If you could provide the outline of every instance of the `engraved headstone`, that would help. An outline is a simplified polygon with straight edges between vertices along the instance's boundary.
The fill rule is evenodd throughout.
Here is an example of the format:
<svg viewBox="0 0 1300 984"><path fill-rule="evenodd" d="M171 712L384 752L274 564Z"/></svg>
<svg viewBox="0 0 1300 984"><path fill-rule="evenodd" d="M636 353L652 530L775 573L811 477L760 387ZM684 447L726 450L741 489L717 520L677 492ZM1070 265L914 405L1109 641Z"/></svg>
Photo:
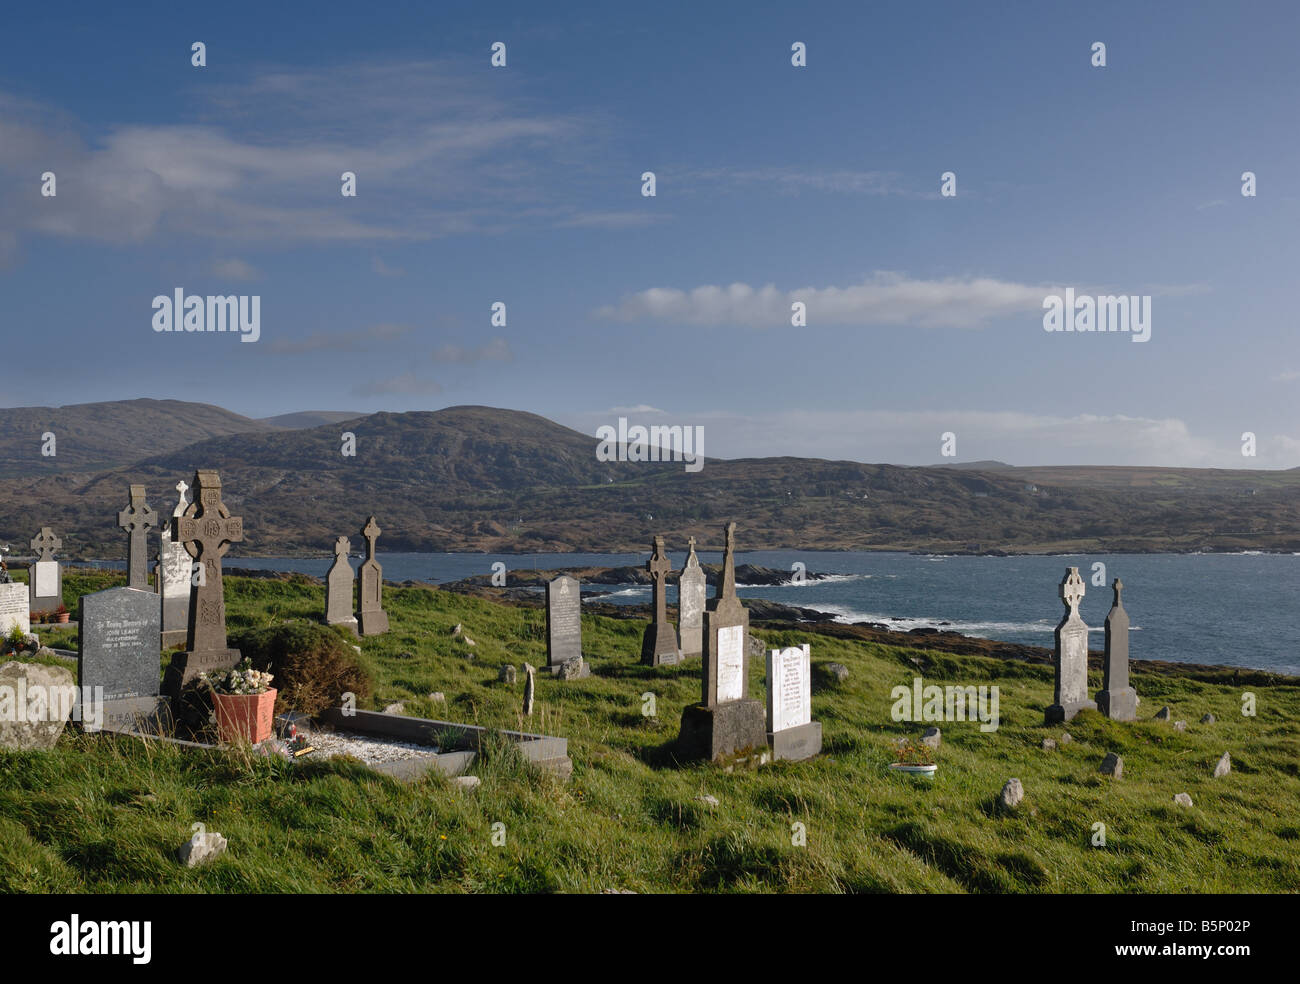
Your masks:
<svg viewBox="0 0 1300 984"><path fill-rule="evenodd" d="M128 533L127 587L143 590L148 590L148 531L157 526L157 513L145 503L145 486L141 484L131 484L129 494L129 505L118 513L118 526Z"/></svg>
<svg viewBox="0 0 1300 984"><path fill-rule="evenodd" d="M679 748L685 757L715 760L739 753L767 749L764 704L748 697L748 614L736 594L734 560L735 523L727 525L722 573L716 597L707 605L704 617L702 700L700 704L687 706L683 712Z"/></svg>
<svg viewBox="0 0 1300 984"><path fill-rule="evenodd" d="M30 599L28 586L11 581L10 583L0 583L0 637L7 636L16 626L25 634L30 634Z"/></svg>
<svg viewBox="0 0 1300 984"><path fill-rule="evenodd" d="M49 527L42 527L38 535L30 541L31 548L39 554L29 569L29 606L31 611L46 611L56 609L62 602L61 565L54 558L54 552L62 547L62 540L53 534Z"/></svg>
<svg viewBox="0 0 1300 984"><path fill-rule="evenodd" d="M689 542L689 554L678 580L679 633L682 658L701 657L703 648L703 615L706 599L706 577L695 553L695 537L690 537Z"/></svg>
<svg viewBox="0 0 1300 984"><path fill-rule="evenodd" d="M184 494L190 487L182 480L176 485L179 495L177 504L172 512L172 522L164 525L160 532L160 544L155 576L157 590L161 598L161 643L164 648L186 644L190 598L193 587L193 570L191 558L185 547L173 540L172 530L175 520L182 517L189 504Z"/></svg>
<svg viewBox="0 0 1300 984"><path fill-rule="evenodd" d="M1105 620L1105 654L1103 688L1096 695L1096 704L1099 711L1112 719L1130 721L1136 719L1137 699L1136 690L1129 685L1129 618L1123 606L1121 595L1123 584L1119 578L1115 578L1112 585L1114 593L1113 605Z"/></svg>
<svg viewBox="0 0 1300 984"><path fill-rule="evenodd" d="M370 516L360 533L366 541L366 558L360 566L358 574L359 582L357 620L360 634L366 636L385 633L389 628L388 617L382 606L382 568L376 558L376 541L381 533L374 516Z"/></svg>
<svg viewBox="0 0 1300 984"><path fill-rule="evenodd" d="M95 723L104 730L133 730L139 718L152 718L160 711L164 699L159 697L161 612L156 592L129 587L118 587L80 596L78 682L83 692L103 700L102 715ZM92 719L86 714L85 721L89 728Z"/></svg>
<svg viewBox="0 0 1300 984"><path fill-rule="evenodd" d="M780 650L768 650L766 660L767 692L767 738L775 759L802 760L814 756L820 751L822 735L820 723L811 721L811 676L810 645L805 644Z"/></svg>
<svg viewBox="0 0 1300 984"><path fill-rule="evenodd" d="M170 696L176 696L201 673L235 667L240 659L239 651L227 647L222 560L231 544L244 540L242 518L232 516L222 501L222 489L218 473L214 470L198 470L194 479L195 499L186 509L183 516L173 518L173 539L181 544L200 567L198 581L191 595L188 618L186 650L172 657L164 684L164 691Z"/></svg>
<svg viewBox="0 0 1300 984"><path fill-rule="evenodd" d="M346 626L354 632L358 632L358 624L353 607L354 586L355 576L348 559L350 548L350 539L345 536L339 536L334 547L335 559L327 574L326 581L326 605L325 620L327 624Z"/></svg>
<svg viewBox="0 0 1300 984"><path fill-rule="evenodd" d="M557 678L568 679L584 677L590 674L590 666L582 656L580 583L568 575L561 575L546 585L546 611L547 671ZM574 660L580 661L575 671L573 664Z"/></svg>
<svg viewBox="0 0 1300 984"><path fill-rule="evenodd" d="M1069 567L1059 587L1059 595L1067 611L1055 630L1055 676L1054 703L1045 712L1046 724L1070 720L1082 709L1096 709L1096 703L1088 698L1087 659L1088 653L1087 640L1088 628L1078 613L1078 606L1085 593L1085 587L1076 567Z"/></svg>
<svg viewBox="0 0 1300 984"><path fill-rule="evenodd" d="M653 543L653 553L646 566L652 580L653 614L651 623L646 627L643 637L641 663L648 666L671 665L679 662L681 655L675 630L667 616L667 578L673 568L664 551L664 539L662 535L655 535Z"/></svg>

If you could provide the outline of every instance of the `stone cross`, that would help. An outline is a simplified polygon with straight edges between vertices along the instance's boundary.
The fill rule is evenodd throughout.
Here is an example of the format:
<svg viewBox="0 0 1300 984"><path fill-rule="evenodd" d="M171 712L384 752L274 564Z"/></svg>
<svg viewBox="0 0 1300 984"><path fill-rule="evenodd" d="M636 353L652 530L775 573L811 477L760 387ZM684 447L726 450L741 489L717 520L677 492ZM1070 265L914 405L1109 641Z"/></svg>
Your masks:
<svg viewBox="0 0 1300 984"><path fill-rule="evenodd" d="M641 662L646 665L670 665L680 661L680 650L675 629L667 618L667 576L672 572L672 566L664 551L664 539L662 535L655 535L653 543L653 555L645 566L652 579L652 590L654 605L653 621L646 629L643 637L642 656Z"/></svg>
<svg viewBox="0 0 1300 984"><path fill-rule="evenodd" d="M186 493L190 486L181 479L175 487L178 492L178 504L173 510L172 517L181 517L189 504L186 498Z"/></svg>
<svg viewBox="0 0 1300 984"><path fill-rule="evenodd" d="M148 531L157 526L157 513L145 503L145 485L131 484L128 507L118 513L118 526L129 533L128 550L128 587L144 590L148 589L148 548Z"/></svg>
<svg viewBox="0 0 1300 984"><path fill-rule="evenodd" d="M186 683L200 672L235 665L239 662L239 651L227 649L222 568L221 560L232 544L244 540L242 518L232 516L222 501L222 486L216 470L196 471L194 486L197 494L182 516L173 518L173 539L184 546L187 553L201 565L203 575L191 594L187 636L187 652L174 657L171 669L175 670L179 660L180 683Z"/></svg>
<svg viewBox="0 0 1300 984"><path fill-rule="evenodd" d="M360 533L366 541L366 558L360 566L358 573L359 586L357 619L360 634L364 636L386 632L389 627L388 618L382 607L382 568L376 558L376 541L382 531L376 522L374 516L370 516Z"/></svg>
<svg viewBox="0 0 1300 984"><path fill-rule="evenodd" d="M1105 715L1116 720L1132 720L1136 719L1137 699L1136 691L1129 685L1129 618L1123 606L1121 596L1123 585L1119 578L1115 578L1112 585L1114 593L1113 605L1105 620L1105 653L1102 690L1096 694L1097 708Z"/></svg>
<svg viewBox="0 0 1300 984"><path fill-rule="evenodd" d="M42 527L37 537L30 541L31 548L39 552L38 561L53 561L53 551L61 549L62 540L54 535L49 527Z"/></svg>
<svg viewBox="0 0 1300 984"><path fill-rule="evenodd" d="M1045 711L1045 720L1048 724L1070 720L1082 709L1097 709L1096 703L1088 698L1088 655L1087 640L1088 628L1080 616L1078 606L1085 593L1084 583L1076 567L1069 567L1058 588L1058 593L1066 609L1066 614L1056 628L1054 656L1055 672L1054 703Z"/></svg>

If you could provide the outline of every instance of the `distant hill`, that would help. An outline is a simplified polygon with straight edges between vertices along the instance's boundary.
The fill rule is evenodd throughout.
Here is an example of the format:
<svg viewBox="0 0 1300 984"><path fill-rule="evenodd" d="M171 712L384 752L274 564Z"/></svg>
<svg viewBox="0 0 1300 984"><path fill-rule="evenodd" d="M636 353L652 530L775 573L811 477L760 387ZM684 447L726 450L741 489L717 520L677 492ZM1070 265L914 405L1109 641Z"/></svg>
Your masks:
<svg viewBox="0 0 1300 984"><path fill-rule="evenodd" d="M1016 467L997 460L981 460L970 462L941 462L931 467L943 467L964 470L997 470L1010 469Z"/></svg>
<svg viewBox="0 0 1300 984"><path fill-rule="evenodd" d="M277 429L303 429L355 419L365 415L352 411L306 411L284 414L259 419L259 422Z"/></svg>
<svg viewBox="0 0 1300 984"><path fill-rule="evenodd" d="M77 472L92 472L131 464L148 455L171 452L206 438L267 430L266 424L212 405L172 400L137 399L50 407L24 407L0 409L0 477L24 477ZM55 434L55 456L41 455L44 433Z"/></svg>
<svg viewBox="0 0 1300 984"><path fill-rule="evenodd" d="M220 469L227 504L245 519L246 539L230 555L305 553L327 556L338 534L353 536L371 512L379 518L382 550L541 552L646 550L658 532L677 550L694 534L701 549L718 549L724 522L738 521L741 549L900 549L933 552L1119 552L1265 549L1300 550L1300 472L1138 468L911 467L788 457L708 461L699 473L687 473L680 462L599 462L594 438L530 413L463 405L435 412L379 413L297 430L261 428L202 439L184 447L137 455L135 463L90 474L59 474L28 467L21 477L0 480L0 542L15 542L20 553L41 524L56 527L70 557L121 557L126 540L115 524L131 481L147 484L150 504L162 514L170 512L177 480L191 481L196 467ZM341 454L344 429L356 435L356 456Z"/></svg>

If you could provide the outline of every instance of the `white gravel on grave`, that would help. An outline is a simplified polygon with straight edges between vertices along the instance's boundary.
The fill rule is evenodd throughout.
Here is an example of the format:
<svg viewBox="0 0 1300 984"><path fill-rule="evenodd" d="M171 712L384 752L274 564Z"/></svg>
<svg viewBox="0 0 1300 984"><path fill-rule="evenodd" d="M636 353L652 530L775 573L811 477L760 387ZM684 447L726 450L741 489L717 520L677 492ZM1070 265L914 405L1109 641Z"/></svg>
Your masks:
<svg viewBox="0 0 1300 984"><path fill-rule="evenodd" d="M355 735L344 735L337 732L303 730L302 733L315 750L304 758L320 757L351 756L367 764L426 758L438 755L439 748L433 746Z"/></svg>

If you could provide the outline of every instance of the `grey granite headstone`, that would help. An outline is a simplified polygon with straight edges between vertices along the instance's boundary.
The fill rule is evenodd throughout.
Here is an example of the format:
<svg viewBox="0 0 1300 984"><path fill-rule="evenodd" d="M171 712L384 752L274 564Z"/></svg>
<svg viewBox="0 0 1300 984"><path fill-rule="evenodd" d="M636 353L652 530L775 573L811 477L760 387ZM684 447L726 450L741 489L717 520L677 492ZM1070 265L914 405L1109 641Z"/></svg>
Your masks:
<svg viewBox="0 0 1300 984"><path fill-rule="evenodd" d="M354 632L358 632L358 624L353 607L354 586L355 576L348 559L350 548L350 540L345 536L339 536L334 547L335 559L327 574L326 581L326 605L325 620L327 624L346 626Z"/></svg>
<svg viewBox="0 0 1300 984"><path fill-rule="evenodd" d="M360 533L366 542L366 557L360 567L358 574L359 582L357 620L360 634L365 636L386 633L389 628L388 617L382 606L382 568L376 558L376 540L381 533L374 516L370 516Z"/></svg>
<svg viewBox="0 0 1300 984"><path fill-rule="evenodd" d="M195 500L186 509L183 516L173 518L173 539L181 544L201 568L200 582L191 593L187 632L186 651L177 654L171 659L164 684L164 691L175 698L203 672L232 668L240 662L240 651L227 647L222 560L231 544L244 540L242 518L232 516L222 500L222 489L218 472L214 470L198 470L194 478Z"/></svg>
<svg viewBox="0 0 1300 984"><path fill-rule="evenodd" d="M643 637L641 663L648 666L671 665L680 661L681 655L675 630L667 616L667 578L673 568L664 551L664 539L662 535L655 535L653 543L653 553L646 566L652 581L653 614L651 623L646 627Z"/></svg>
<svg viewBox="0 0 1300 984"><path fill-rule="evenodd" d="M0 583L0 638L8 635L16 625L25 634L30 634L30 599L28 585L16 583Z"/></svg>
<svg viewBox="0 0 1300 984"><path fill-rule="evenodd" d="M161 614L157 593L143 589L119 587L84 595L80 598L78 681L84 695L94 693L95 698L103 700L103 716L97 723L105 730L131 730L138 717L152 717L159 711L161 702L159 697Z"/></svg>
<svg viewBox="0 0 1300 984"><path fill-rule="evenodd" d="M173 541L172 527L176 519L182 518L189 504L185 495L189 487L183 480L176 485L179 495L177 504L172 513L172 522L165 525L160 532L160 543L156 573L156 587L161 599L161 641L164 648L186 644L190 598L194 585L192 560L184 545Z"/></svg>
<svg viewBox="0 0 1300 984"><path fill-rule="evenodd" d="M695 553L695 537L690 537L688 556L678 580L679 635L682 658L701 657L703 649L703 614L706 601L706 576Z"/></svg>
<svg viewBox="0 0 1300 984"><path fill-rule="evenodd" d="M735 544L735 523L726 527L722 575L715 598L708 603L705 613L701 703L684 708L678 746L681 754L689 758L704 758L714 761L731 755L759 750L767 752L766 722L763 703L749 697L749 677L748 614L736 595L734 562Z"/></svg>
<svg viewBox="0 0 1300 984"><path fill-rule="evenodd" d="M1115 720L1131 721L1136 719L1137 699L1136 690L1129 685L1129 618L1123 606L1121 595L1123 584L1119 578L1115 578L1112 585L1114 593L1113 605L1105 620L1105 652L1103 688L1096 695L1096 706L1101 713Z"/></svg>
<svg viewBox="0 0 1300 984"><path fill-rule="evenodd" d="M129 492L129 505L118 513L118 526L128 533L127 587L148 590L148 531L157 526L157 514L145 501L145 486L141 484L131 484Z"/></svg>
<svg viewBox="0 0 1300 984"><path fill-rule="evenodd" d="M800 760L812 757L820 752L822 735L820 722L811 721L811 676L810 645L805 644L778 650L768 650L766 654L766 677L767 693L766 720L767 738L775 759Z"/></svg>
<svg viewBox="0 0 1300 984"><path fill-rule="evenodd" d="M1085 587L1076 567L1069 567L1059 587L1059 595L1067 611L1055 630L1055 676L1054 703L1045 711L1045 719L1048 724L1072 719L1081 709L1096 709L1097 704L1088 698L1087 659L1087 627L1078 613L1078 606L1085 593Z"/></svg>
<svg viewBox="0 0 1300 984"><path fill-rule="evenodd" d="M575 659L582 661L576 677L572 675L572 670L562 676L565 680L590 675L590 668L582 656L581 619L581 598L579 581L567 575L561 575L546 584L546 620L547 664L545 668L552 676L561 677L564 665Z"/></svg>
<svg viewBox="0 0 1300 984"><path fill-rule="evenodd" d="M29 569L29 605L31 611L46 611L56 609L62 602L61 566L54 558L54 552L62 547L62 540L53 534L49 527L42 527L38 535L30 541L31 548L39 554Z"/></svg>

